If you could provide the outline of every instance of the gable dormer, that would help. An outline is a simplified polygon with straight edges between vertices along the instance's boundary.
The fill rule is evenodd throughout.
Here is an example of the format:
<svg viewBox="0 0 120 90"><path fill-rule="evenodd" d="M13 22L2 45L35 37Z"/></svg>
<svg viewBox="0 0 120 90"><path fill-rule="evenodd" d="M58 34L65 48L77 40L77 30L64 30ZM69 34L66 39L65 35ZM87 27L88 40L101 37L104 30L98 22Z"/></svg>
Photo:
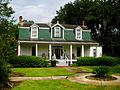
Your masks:
<svg viewBox="0 0 120 90"><path fill-rule="evenodd" d="M83 30L79 25L76 29L75 27L75 38L78 40L82 40L82 30Z"/></svg>
<svg viewBox="0 0 120 90"><path fill-rule="evenodd" d="M64 27L63 26L59 24L59 22L56 23L58 24L53 25L51 28L51 38L54 39L64 39Z"/></svg>
<svg viewBox="0 0 120 90"><path fill-rule="evenodd" d="M34 23L34 24L30 26L31 31L30 29L31 33L31 38L33 39L37 39L38 38L38 34L39 26L38 25Z"/></svg>

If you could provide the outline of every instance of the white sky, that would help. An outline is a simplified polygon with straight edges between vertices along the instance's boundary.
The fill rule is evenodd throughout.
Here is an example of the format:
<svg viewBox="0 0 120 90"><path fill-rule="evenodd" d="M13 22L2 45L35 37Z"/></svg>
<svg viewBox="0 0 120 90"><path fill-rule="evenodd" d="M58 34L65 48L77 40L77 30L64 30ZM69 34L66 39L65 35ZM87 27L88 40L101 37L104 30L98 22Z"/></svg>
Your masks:
<svg viewBox="0 0 120 90"><path fill-rule="evenodd" d="M51 22L52 18L56 15L56 10L59 10L60 6L64 6L66 3L76 1L74 0L13 0L10 2L10 6L12 6L12 7L15 12L16 13L12 15L16 18L14 19L17 19L18 21L19 16L23 16L23 19L28 20L33 20L34 22L45 23Z"/></svg>

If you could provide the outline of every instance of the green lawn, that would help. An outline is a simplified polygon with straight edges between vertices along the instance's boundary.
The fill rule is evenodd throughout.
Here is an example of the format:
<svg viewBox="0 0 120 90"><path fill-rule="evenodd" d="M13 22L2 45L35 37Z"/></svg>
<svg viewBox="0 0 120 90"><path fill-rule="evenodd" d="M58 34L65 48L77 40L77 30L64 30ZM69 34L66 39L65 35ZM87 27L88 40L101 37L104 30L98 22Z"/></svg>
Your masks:
<svg viewBox="0 0 120 90"><path fill-rule="evenodd" d="M56 80L29 80L25 81L19 85L13 88L12 90L120 90L120 86L111 86L107 85L107 86L96 85L82 84L74 82L72 82L66 79L60 79Z"/></svg>
<svg viewBox="0 0 120 90"><path fill-rule="evenodd" d="M47 68L11 68L12 72L23 73L25 74L25 76L32 77L36 77L43 76L41 77L50 76L64 76L74 74L74 73L69 71L62 67L51 67Z"/></svg>
<svg viewBox="0 0 120 90"><path fill-rule="evenodd" d="M114 74L119 73L120 75L120 65L118 66L107 66L109 69L111 74ZM77 68L84 70L91 71L92 73L92 69L98 66L81 66L79 67L74 67Z"/></svg>

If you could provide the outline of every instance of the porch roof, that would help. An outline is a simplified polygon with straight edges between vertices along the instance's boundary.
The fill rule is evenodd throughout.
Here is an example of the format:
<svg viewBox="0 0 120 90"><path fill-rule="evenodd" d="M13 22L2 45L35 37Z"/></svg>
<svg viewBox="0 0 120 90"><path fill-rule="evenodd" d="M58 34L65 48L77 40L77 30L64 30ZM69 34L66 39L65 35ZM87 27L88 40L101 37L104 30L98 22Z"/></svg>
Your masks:
<svg viewBox="0 0 120 90"><path fill-rule="evenodd" d="M25 43L52 43L56 44L54 43L59 44L100 44L96 42L97 41L91 40L73 40L59 39L19 39L18 42Z"/></svg>

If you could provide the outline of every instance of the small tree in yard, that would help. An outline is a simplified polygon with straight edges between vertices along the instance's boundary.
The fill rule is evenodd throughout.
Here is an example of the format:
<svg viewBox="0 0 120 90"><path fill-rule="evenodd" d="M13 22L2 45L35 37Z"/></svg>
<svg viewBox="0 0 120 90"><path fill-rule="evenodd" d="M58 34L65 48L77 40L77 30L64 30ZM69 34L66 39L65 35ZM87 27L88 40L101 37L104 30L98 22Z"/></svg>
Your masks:
<svg viewBox="0 0 120 90"><path fill-rule="evenodd" d="M96 77L103 78L107 76L108 76L109 70L106 66L99 66L95 68L93 68L93 73L96 74Z"/></svg>
<svg viewBox="0 0 120 90"><path fill-rule="evenodd" d="M10 72L8 68L7 69L7 65L6 63L9 59L9 58L14 56L15 54L15 49L17 45L16 34L17 36L18 30L17 25L15 25L12 23L16 20L11 19L11 14L15 13L14 12L11 7L8 7L9 2L3 3L2 0L0 0L0 87L5 87L5 86L8 82L9 81L8 77Z"/></svg>

